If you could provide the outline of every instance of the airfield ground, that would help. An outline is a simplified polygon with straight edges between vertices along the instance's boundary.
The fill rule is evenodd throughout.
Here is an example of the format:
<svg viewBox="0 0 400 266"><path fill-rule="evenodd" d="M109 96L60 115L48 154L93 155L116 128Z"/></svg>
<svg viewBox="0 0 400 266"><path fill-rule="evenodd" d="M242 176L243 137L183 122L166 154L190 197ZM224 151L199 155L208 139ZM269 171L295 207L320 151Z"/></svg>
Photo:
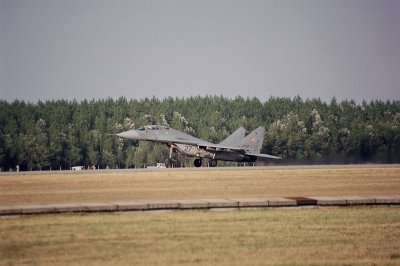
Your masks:
<svg viewBox="0 0 400 266"><path fill-rule="evenodd" d="M85 265L89 264L116 265L323 265L400 265L400 207L396 206L370 206L291 209L252 209L222 212L218 211L201 211L110 213L78 214L74 213L0 217L0 265L26 264L31 265ZM400 195L400 166L329 167L295 167L163 170L153 171L65 172L0 174L0 205L27 204L39 204L164 199L224 198L243 198L297 196L392 195Z"/></svg>
<svg viewBox="0 0 400 266"><path fill-rule="evenodd" d="M224 212L194 211L159 213L143 213L71 214L43 215L0 218L0 265L166 265L400 265L400 207L347 207L345 208L245 210Z"/></svg>
<svg viewBox="0 0 400 266"><path fill-rule="evenodd" d="M69 203L86 202L102 202L144 200L196 199L219 198L248 198L312 196L393 195L400 194L400 166L343 167L334 166L324 167L298 167L226 168L178 169L170 169L147 171L138 170L118 171L82 171L76 172L68 171L38 172L14 174L0 173L0 205L35 204Z"/></svg>

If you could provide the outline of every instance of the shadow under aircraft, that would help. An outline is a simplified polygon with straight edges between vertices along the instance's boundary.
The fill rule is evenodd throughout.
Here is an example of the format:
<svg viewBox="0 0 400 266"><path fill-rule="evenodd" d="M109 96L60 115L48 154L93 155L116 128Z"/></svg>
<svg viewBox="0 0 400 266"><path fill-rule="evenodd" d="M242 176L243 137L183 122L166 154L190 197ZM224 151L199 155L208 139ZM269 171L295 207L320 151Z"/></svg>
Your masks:
<svg viewBox="0 0 400 266"><path fill-rule="evenodd" d="M135 140L156 142L166 144L170 151L169 156L172 157L172 152L180 153L191 157L195 157L194 165L201 168L204 158L209 159L209 165L213 167L217 166L218 160L240 162L254 162L259 158L281 159L281 157L260 153L263 141L265 129L263 127L259 127L246 136L246 131L242 126L238 129L219 144L215 144L195 137L188 134L166 126L154 125L149 125L136 129L122 132L115 135L123 138Z"/></svg>

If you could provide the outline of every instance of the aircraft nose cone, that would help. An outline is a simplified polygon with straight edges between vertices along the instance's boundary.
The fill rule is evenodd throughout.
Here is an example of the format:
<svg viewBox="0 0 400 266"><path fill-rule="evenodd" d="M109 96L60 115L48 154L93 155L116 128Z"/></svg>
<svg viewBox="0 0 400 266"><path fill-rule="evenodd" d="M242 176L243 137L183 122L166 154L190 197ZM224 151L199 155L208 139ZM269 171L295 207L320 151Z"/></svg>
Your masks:
<svg viewBox="0 0 400 266"><path fill-rule="evenodd" d="M137 139L138 135L136 131L132 130L128 131L126 131L116 134L118 136L124 138L133 139Z"/></svg>

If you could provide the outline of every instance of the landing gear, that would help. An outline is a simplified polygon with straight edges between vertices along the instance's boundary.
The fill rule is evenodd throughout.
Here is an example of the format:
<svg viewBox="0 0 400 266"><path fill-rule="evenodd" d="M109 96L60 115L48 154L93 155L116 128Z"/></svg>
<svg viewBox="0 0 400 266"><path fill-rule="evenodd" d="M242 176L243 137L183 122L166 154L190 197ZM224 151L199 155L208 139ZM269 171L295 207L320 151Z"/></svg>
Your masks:
<svg viewBox="0 0 400 266"><path fill-rule="evenodd" d="M209 163L210 167L216 167L217 165L217 160L213 159L212 160L211 159Z"/></svg>
<svg viewBox="0 0 400 266"><path fill-rule="evenodd" d="M194 162L195 167L201 167L202 165L202 160L200 159L196 159Z"/></svg>

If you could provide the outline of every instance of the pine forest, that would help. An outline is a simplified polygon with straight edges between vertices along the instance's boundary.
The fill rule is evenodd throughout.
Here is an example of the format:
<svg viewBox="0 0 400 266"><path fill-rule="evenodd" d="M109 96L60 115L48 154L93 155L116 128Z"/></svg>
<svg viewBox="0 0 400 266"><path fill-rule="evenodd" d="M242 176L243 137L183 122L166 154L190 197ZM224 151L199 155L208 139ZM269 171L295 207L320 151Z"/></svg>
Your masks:
<svg viewBox="0 0 400 266"><path fill-rule="evenodd" d="M242 125L249 132L261 125L266 128L262 152L283 157L280 161L266 159L257 161L257 165L282 164L339 164L362 163L400 163L400 101L376 101L357 103L351 99L339 102L334 98L328 103L318 99L287 98L271 97L264 102L256 98L247 98L237 97L232 99L221 96L198 96L187 98L143 99L139 100L122 98L116 99L73 101L61 100L32 103L21 101L8 102L0 100L0 167L2 171L14 170L17 166L21 170L52 170L69 169L77 165L99 169L110 168L140 168L162 162L170 166L191 166L193 159L175 155L170 160L168 148L164 145L141 141L124 140L111 134L151 124L165 125L217 144ZM221 166L231 166L237 163L221 162Z"/></svg>

